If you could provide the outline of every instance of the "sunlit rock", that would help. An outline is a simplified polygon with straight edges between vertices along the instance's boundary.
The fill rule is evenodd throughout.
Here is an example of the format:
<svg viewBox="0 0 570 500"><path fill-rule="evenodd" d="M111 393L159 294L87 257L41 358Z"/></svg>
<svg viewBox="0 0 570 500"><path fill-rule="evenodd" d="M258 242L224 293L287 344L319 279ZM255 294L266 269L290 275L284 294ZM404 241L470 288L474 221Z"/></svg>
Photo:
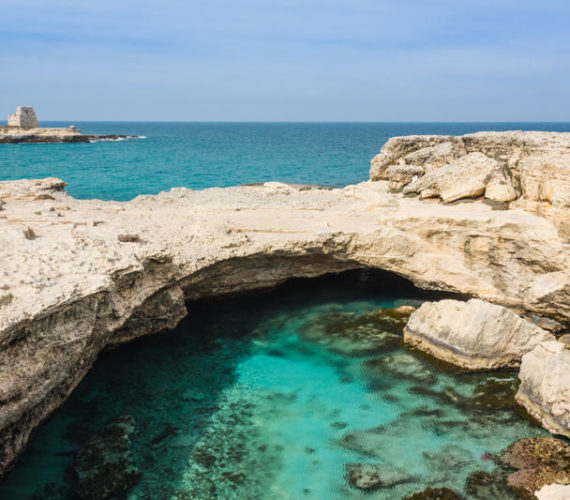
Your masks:
<svg viewBox="0 0 570 500"><path fill-rule="evenodd" d="M570 496L570 485L563 485L555 483L543 486L540 490L535 491L534 494L538 500L567 500Z"/></svg>
<svg viewBox="0 0 570 500"><path fill-rule="evenodd" d="M557 341L550 341L539 344L531 351L523 356L519 374L520 384L516 399L535 418L550 432L570 437L570 352L565 343Z"/></svg>
<svg viewBox="0 0 570 500"><path fill-rule="evenodd" d="M541 342L554 338L551 334L525 320L506 308L477 299L472 299L466 302L454 300L444 300L437 302L426 302L411 315L404 332L404 341L409 345L426 352L446 362L468 369L491 369L508 366L514 367L519 365L522 355L531 350Z"/></svg>
<svg viewBox="0 0 570 500"><path fill-rule="evenodd" d="M497 201L511 201L516 198L516 194L506 170L495 160L481 153L471 153L454 161L448 165L429 172L406 185L403 189L404 194L418 193L421 198L432 198L437 197L447 203L466 198L474 198L480 196Z"/></svg>

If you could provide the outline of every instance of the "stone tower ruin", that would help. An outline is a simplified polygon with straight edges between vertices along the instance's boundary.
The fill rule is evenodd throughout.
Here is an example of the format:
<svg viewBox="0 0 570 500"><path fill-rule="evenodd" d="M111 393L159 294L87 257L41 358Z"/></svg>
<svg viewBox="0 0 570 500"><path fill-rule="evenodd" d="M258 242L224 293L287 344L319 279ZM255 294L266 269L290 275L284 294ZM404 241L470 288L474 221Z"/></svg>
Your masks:
<svg viewBox="0 0 570 500"><path fill-rule="evenodd" d="M10 114L8 117L8 126L11 126L23 128L35 128L39 127L38 120L35 112L32 107L18 106L15 114Z"/></svg>

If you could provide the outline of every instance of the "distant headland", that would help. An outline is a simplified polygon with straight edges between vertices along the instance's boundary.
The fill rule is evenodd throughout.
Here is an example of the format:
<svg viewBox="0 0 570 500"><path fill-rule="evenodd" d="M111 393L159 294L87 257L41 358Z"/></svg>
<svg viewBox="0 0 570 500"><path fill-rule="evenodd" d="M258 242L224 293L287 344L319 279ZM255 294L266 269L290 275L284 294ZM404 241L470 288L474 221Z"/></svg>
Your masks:
<svg viewBox="0 0 570 500"><path fill-rule="evenodd" d="M119 140L137 138L137 136L121 135L114 134L108 135L102 135L82 134L78 128L71 124L68 128L40 127L37 116L33 108L29 106L18 106L15 114L9 114L8 118L7 125L0 125L0 144L13 143L85 143L109 140Z"/></svg>

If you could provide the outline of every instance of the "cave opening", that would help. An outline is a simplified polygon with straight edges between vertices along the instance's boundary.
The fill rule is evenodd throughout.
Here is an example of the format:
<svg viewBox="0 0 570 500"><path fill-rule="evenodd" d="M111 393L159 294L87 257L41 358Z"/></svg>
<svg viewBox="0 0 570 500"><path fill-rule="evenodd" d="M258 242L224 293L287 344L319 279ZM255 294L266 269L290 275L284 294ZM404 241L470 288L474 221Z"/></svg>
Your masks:
<svg viewBox="0 0 570 500"><path fill-rule="evenodd" d="M136 340L101 354L93 368L60 409L39 430L0 489L1 498L102 498L127 492L134 498L360 498L363 491L362 474L372 470L382 476L382 485L373 485L373 498L401 498L428 486L449 488L467 495L466 482L475 472L496 473L495 465L485 458L521 436L546 434L518 413L513 400L517 377L510 370L490 374L441 371L440 366L402 345L402 332L408 313L401 313L401 306L418 307L424 300L437 300L450 295L420 289L394 273L370 269L358 269L312 278L294 278L274 288L188 301L188 316L173 330Z"/></svg>

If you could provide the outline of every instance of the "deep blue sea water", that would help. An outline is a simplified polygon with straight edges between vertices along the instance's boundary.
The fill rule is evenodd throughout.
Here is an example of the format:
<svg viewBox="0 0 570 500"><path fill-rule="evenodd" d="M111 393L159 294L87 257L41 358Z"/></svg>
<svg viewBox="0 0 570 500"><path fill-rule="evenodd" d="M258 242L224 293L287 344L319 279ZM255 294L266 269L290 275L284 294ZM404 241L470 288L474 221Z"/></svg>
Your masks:
<svg viewBox="0 0 570 500"><path fill-rule="evenodd" d="M154 194L175 187L203 188L257 182L274 181L342 186L367 179L370 160L390 136L413 134L461 134L485 130L527 130L570 131L570 123L162 123L74 122L84 133L140 135L147 139L86 144L56 144L0 145L0 180L25 178L60 177L68 183L68 192L75 197L126 200L141 194ZM43 122L42 126L67 126L70 122Z"/></svg>
<svg viewBox="0 0 570 500"><path fill-rule="evenodd" d="M119 417L132 416L136 427L131 437L132 450L141 474L128 499L259 500L398 499L427 487L449 487L468 498L492 498L468 495L464 490L467 476L474 471L498 471L486 454L494 454L518 438L547 434L517 411L513 399L516 388L516 372L470 373L450 371L401 345L402 324L384 311L403 304L419 305L425 296L413 289L387 277L353 272L337 277L298 281L265 295L189 304L190 315L174 331L143 339L104 354L62 408L37 433L14 470L0 487L0 498L5 500L74 498L73 458L85 442ZM373 492L363 492L346 484L346 464L361 462L388 466L395 483Z"/></svg>

